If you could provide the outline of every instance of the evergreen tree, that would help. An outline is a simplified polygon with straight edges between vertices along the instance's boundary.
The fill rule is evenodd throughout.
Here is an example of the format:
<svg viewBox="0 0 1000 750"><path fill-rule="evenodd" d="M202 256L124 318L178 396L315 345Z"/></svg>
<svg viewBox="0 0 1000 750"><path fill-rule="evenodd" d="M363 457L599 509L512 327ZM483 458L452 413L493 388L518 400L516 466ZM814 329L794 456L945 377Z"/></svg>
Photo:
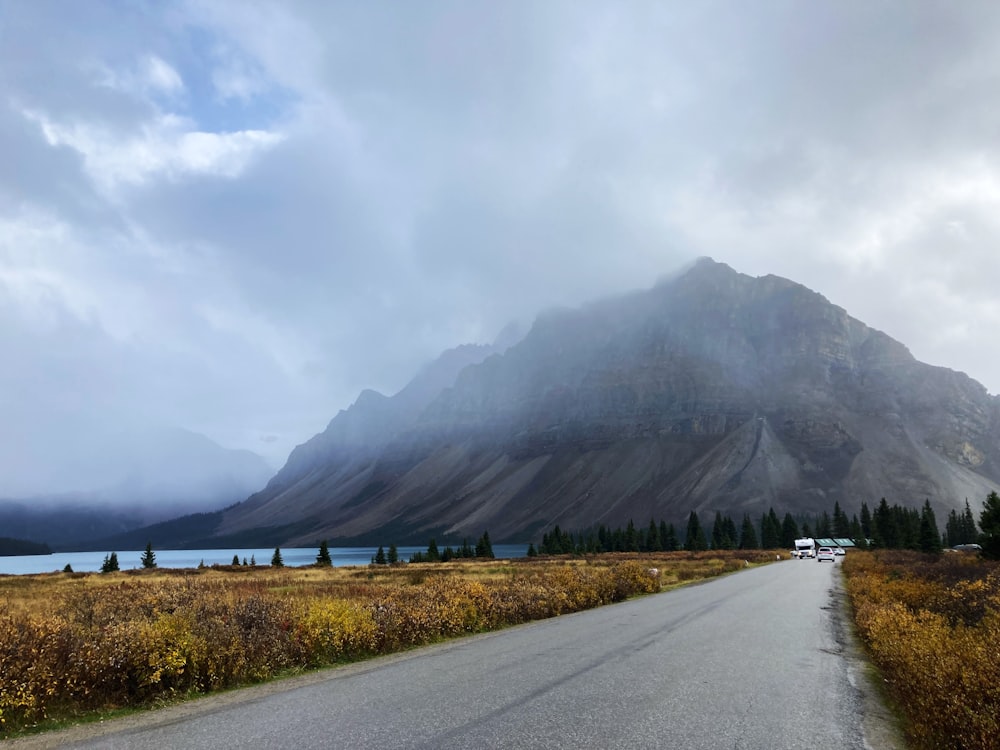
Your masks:
<svg viewBox="0 0 1000 750"><path fill-rule="evenodd" d="M248 566L247 558L244 556L242 560L242 566L244 567Z"/></svg>
<svg viewBox="0 0 1000 750"><path fill-rule="evenodd" d="M380 544L373 559L373 563L377 565L383 565L387 564L387 560L385 552L382 546Z"/></svg>
<svg viewBox="0 0 1000 750"><path fill-rule="evenodd" d="M727 516L723 516L721 512L717 512L712 531L712 545L714 549L735 549L737 545L738 536L735 525L731 518Z"/></svg>
<svg viewBox="0 0 1000 750"><path fill-rule="evenodd" d="M120 570L117 554L116 552L112 552L105 557L102 563L101 572L104 573L116 572Z"/></svg>
<svg viewBox="0 0 1000 750"><path fill-rule="evenodd" d="M723 549L724 527L724 523L721 511L717 511L713 523L711 534L711 545L713 549Z"/></svg>
<svg viewBox="0 0 1000 750"><path fill-rule="evenodd" d="M749 514L745 514L741 527L739 549L757 549L759 547L755 530Z"/></svg>
<svg viewBox="0 0 1000 750"><path fill-rule="evenodd" d="M929 503L929 499L926 499L921 514L919 546L922 552L936 554L942 552L941 536L937 524L934 512Z"/></svg>
<svg viewBox="0 0 1000 750"><path fill-rule="evenodd" d="M873 546L880 548L897 548L899 533L886 500L882 497L872 516L872 530Z"/></svg>
<svg viewBox="0 0 1000 750"><path fill-rule="evenodd" d="M71 564L67 563L63 568L63 572L68 573L72 573L73 571Z"/></svg>
<svg viewBox="0 0 1000 750"><path fill-rule="evenodd" d="M685 545L685 549L689 551L695 551L706 550L709 546L696 511L691 511L688 522Z"/></svg>
<svg viewBox="0 0 1000 750"><path fill-rule="evenodd" d="M961 517L961 533L962 539L959 543L973 543L978 537L978 531L974 517L966 497L965 505L965 509Z"/></svg>
<svg viewBox="0 0 1000 750"><path fill-rule="evenodd" d="M865 537L863 534L861 524L856 514L851 517L849 538L853 540L858 548L863 549L867 549L867 542Z"/></svg>
<svg viewBox="0 0 1000 750"><path fill-rule="evenodd" d="M781 525L772 506L767 514L763 515L761 521L761 531L760 544L762 549L775 549L781 547Z"/></svg>
<svg viewBox="0 0 1000 750"><path fill-rule="evenodd" d="M861 534L865 537L866 541L872 538L873 534L872 516L866 502L863 501L861 507L860 518Z"/></svg>
<svg viewBox="0 0 1000 750"><path fill-rule="evenodd" d="M255 555L253 553L251 556L250 562L250 566L252 567L256 567Z"/></svg>
<svg viewBox="0 0 1000 750"><path fill-rule="evenodd" d="M396 546L394 543L390 545L387 556L387 560L390 565L398 563L398 551Z"/></svg>
<svg viewBox="0 0 1000 750"><path fill-rule="evenodd" d="M629 518L625 532L625 551L638 552L639 550L639 542L637 530L632 519Z"/></svg>
<svg viewBox="0 0 1000 750"><path fill-rule="evenodd" d="M426 555L426 560L429 562L436 562L440 561L440 554L435 540L431 539L428 545L428 549Z"/></svg>
<svg viewBox="0 0 1000 750"><path fill-rule="evenodd" d="M476 557L480 557L489 559L493 559L494 555L488 531L486 530L477 542L476 549Z"/></svg>
<svg viewBox="0 0 1000 750"><path fill-rule="evenodd" d="M832 522L832 528L833 536L839 538L847 538L850 533L850 522L846 514L841 508L838 501L835 501Z"/></svg>
<svg viewBox="0 0 1000 750"><path fill-rule="evenodd" d="M327 567L332 566L332 559L329 551L327 539L321 541L316 559L316 564L320 566L325 566Z"/></svg>
<svg viewBox="0 0 1000 750"><path fill-rule="evenodd" d="M980 515L979 525L981 529L980 543L983 549L981 554L986 558L995 560L1000 559L1000 496L993 490L986 498L983 509Z"/></svg>
<svg viewBox="0 0 1000 750"><path fill-rule="evenodd" d="M671 523L664 526L661 525L661 538L663 546L663 551L672 552L679 550L679 542L675 526Z"/></svg>
<svg viewBox="0 0 1000 750"><path fill-rule="evenodd" d="M273 555L271 561L271 566L276 567L284 567L283 559L279 548L276 547Z"/></svg>
<svg viewBox="0 0 1000 750"><path fill-rule="evenodd" d="M799 528L791 513L786 513L782 523L781 532L781 536L780 547L787 549L793 549L795 545L795 541L799 536Z"/></svg>
<svg viewBox="0 0 1000 750"><path fill-rule="evenodd" d="M152 549L151 542L147 542L145 550L141 558L141 564L143 568L151 569L157 567L155 558L155 554Z"/></svg>
<svg viewBox="0 0 1000 750"><path fill-rule="evenodd" d="M240 563L238 554L234 554L231 564L233 566L239 566Z"/></svg>
<svg viewBox="0 0 1000 750"><path fill-rule="evenodd" d="M537 552L533 544L534 543L529 543L526 554L527 557L536 557L538 553Z"/></svg>
<svg viewBox="0 0 1000 750"><path fill-rule="evenodd" d="M963 542L958 541L961 536L961 521L956 510L952 508L949 513L946 521L945 534L945 539L944 544L949 547L952 547Z"/></svg>
<svg viewBox="0 0 1000 750"><path fill-rule="evenodd" d="M646 551L654 552L662 550L662 543L660 537L659 527L658 527L655 522L651 517L646 535L645 543L644 547Z"/></svg>
<svg viewBox="0 0 1000 750"><path fill-rule="evenodd" d="M817 524L816 533L817 537L822 538L828 538L832 536L832 523L829 514L824 510Z"/></svg>

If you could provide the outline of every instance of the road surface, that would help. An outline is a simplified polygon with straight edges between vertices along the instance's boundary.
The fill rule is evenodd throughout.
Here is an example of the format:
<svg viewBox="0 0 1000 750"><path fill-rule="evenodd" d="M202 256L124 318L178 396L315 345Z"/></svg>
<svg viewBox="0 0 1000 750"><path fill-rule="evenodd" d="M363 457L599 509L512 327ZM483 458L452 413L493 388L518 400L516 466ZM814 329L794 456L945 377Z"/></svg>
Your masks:
<svg viewBox="0 0 1000 750"><path fill-rule="evenodd" d="M838 597L839 564L788 560L670 592L221 695L125 719L11 743L11 747L144 748L400 748L728 748L744 750L816 747L844 750L892 746L892 729L872 739L877 707L866 694L859 664L851 659Z"/></svg>

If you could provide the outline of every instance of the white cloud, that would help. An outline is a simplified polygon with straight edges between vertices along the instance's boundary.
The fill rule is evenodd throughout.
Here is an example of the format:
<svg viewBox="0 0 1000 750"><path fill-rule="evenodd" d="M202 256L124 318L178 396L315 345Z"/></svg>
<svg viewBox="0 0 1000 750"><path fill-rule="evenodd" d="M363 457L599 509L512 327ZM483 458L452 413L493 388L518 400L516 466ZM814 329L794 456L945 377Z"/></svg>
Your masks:
<svg viewBox="0 0 1000 750"><path fill-rule="evenodd" d="M83 122L59 123L39 111L23 110L21 114L38 125L50 145L70 147L81 155L88 175L107 195L115 195L120 187L138 186L159 178L178 180L190 176L204 175L231 179L239 176L255 156L281 142L282 134L260 130L248 130L224 133L201 132L193 129L193 123L184 118L168 114L156 116L143 125L137 132L119 133L106 124Z"/></svg>
<svg viewBox="0 0 1000 750"><path fill-rule="evenodd" d="M160 96L174 97L184 93L185 85L179 73L168 63L156 55L145 55L129 68L116 69L102 63L95 64L97 72L97 84L118 91L133 97L151 101Z"/></svg>

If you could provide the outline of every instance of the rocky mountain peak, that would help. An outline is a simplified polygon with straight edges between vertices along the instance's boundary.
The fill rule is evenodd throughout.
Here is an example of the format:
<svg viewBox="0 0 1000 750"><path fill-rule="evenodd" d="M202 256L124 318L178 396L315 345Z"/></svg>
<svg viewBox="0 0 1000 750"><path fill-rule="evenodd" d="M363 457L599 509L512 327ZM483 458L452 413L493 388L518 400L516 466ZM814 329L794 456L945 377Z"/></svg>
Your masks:
<svg viewBox="0 0 1000 750"><path fill-rule="evenodd" d="M775 276L752 277L704 257L683 272L643 290L541 315L524 337L508 347L465 347L449 351L393 398L364 395L321 434L298 449L266 490L227 514L223 529L231 533L297 519L332 539L381 541L424 540L427 533L475 535L487 527L497 539L524 539L536 529L559 522L566 529L660 518L682 521L690 511L812 513L830 509L836 500L848 512L883 498L906 504L929 500L943 511L989 492L1000 483L1000 402L963 374L917 362L906 348L800 284Z"/></svg>

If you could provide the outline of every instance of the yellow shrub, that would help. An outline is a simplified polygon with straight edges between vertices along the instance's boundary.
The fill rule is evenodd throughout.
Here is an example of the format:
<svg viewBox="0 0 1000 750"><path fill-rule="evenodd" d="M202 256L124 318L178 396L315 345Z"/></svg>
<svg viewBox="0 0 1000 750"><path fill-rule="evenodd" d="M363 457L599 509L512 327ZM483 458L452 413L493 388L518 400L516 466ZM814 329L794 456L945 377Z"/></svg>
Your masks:
<svg viewBox="0 0 1000 750"><path fill-rule="evenodd" d="M374 652L378 642L375 622L370 613L361 604L340 600L316 600L308 602L298 622L296 635L303 647L305 656L311 664L331 663L344 658Z"/></svg>
<svg viewBox="0 0 1000 750"><path fill-rule="evenodd" d="M966 750L986 750L996 748L1000 730L1000 616L992 583L987 580L958 581L951 585L913 575L902 575L871 557L844 569L849 573L848 587L859 632L908 718L908 732L916 748L962 748ZM923 575L941 573L933 568L917 569ZM895 555L894 564L899 566L901 557Z"/></svg>

